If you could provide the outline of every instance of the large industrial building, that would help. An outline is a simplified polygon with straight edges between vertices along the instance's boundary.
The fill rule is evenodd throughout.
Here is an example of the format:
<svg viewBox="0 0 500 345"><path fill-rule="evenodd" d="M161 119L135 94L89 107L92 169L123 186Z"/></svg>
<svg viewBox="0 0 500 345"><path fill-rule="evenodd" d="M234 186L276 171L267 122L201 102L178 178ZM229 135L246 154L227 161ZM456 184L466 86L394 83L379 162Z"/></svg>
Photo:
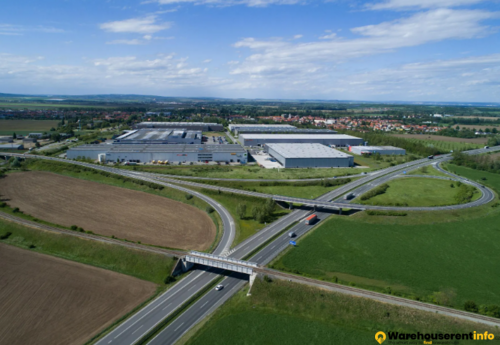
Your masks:
<svg viewBox="0 0 500 345"><path fill-rule="evenodd" d="M318 134L314 135L306 134L242 134L238 137L243 146L261 146L273 143L314 143L338 147L346 147L355 145L359 145L363 143L363 139L348 135L340 134Z"/></svg>
<svg viewBox="0 0 500 345"><path fill-rule="evenodd" d="M190 122L189 122L142 122L133 126L137 129L144 128L178 128L190 130L207 131L223 131L224 129L223 125L215 123Z"/></svg>
<svg viewBox="0 0 500 345"><path fill-rule="evenodd" d="M349 151L355 154L361 155L364 154L370 154L391 155L405 155L406 151L403 149L391 146L350 146Z"/></svg>
<svg viewBox="0 0 500 345"><path fill-rule="evenodd" d="M230 131L234 132L232 133L238 134L238 131L245 129L249 129L252 128L255 130L268 130L289 129L293 129L297 127L287 124L230 124L228 127Z"/></svg>
<svg viewBox="0 0 500 345"><path fill-rule="evenodd" d="M273 128L251 127L243 127L245 128L238 129L233 132L237 135L244 134L255 134L259 133L266 134L314 134L312 135L319 134L336 134L337 132L332 130L326 129L320 129L298 128L293 127L291 128Z"/></svg>
<svg viewBox="0 0 500 345"><path fill-rule="evenodd" d="M305 144L267 144L266 149L269 155L273 157L285 168L310 168L308 167L318 168L351 167L354 165L354 157L350 155L321 144L314 144L307 143Z"/></svg>
<svg viewBox="0 0 500 345"><path fill-rule="evenodd" d="M202 131L196 131L181 129L162 129L139 129L130 131L116 138L114 143L117 144L202 144Z"/></svg>
<svg viewBox="0 0 500 345"><path fill-rule="evenodd" d="M146 144L115 145L101 144L96 145L83 145L71 148L67 152L67 158L71 159L84 158L96 160L103 162L126 162L149 163L153 161L186 162L238 162L243 164L247 164L247 152L239 145L191 145L181 144L177 145L155 144L150 145Z"/></svg>

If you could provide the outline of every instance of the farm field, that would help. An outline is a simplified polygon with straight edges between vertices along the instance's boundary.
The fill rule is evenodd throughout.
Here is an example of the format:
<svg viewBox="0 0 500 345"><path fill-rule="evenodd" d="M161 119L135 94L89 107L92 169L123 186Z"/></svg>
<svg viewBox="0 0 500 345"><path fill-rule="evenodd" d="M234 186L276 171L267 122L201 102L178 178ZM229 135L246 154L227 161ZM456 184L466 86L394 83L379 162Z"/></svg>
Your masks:
<svg viewBox="0 0 500 345"><path fill-rule="evenodd" d="M169 257L163 255L141 251L101 242L87 240L68 235L35 229L2 219L0 219L0 236L7 237L0 240L3 243L40 253L49 255L125 274L163 286L165 278L169 275L176 261ZM7 208L0 208L2 212ZM11 235L7 236L10 231Z"/></svg>
<svg viewBox="0 0 500 345"><path fill-rule="evenodd" d="M0 315L0 344L22 344L53 345L82 344L151 296L156 290L155 284L117 273L53 257L6 245L0 243L0 270L2 274L2 288L0 292L0 304L2 311Z"/></svg>
<svg viewBox="0 0 500 345"><path fill-rule="evenodd" d="M390 292L431 302L438 302L462 309L466 300L473 300L479 305L500 305L500 293L496 287L500 282L500 276L490 273L497 270L500 257L500 233L497 228L500 221L500 208L486 205L481 207L452 211L426 212L410 212L404 217L369 216L364 212L348 217L334 216L298 242L298 246L288 251L270 265L274 268L331 281L336 279L345 284L353 283L357 286L383 292ZM476 172L463 175L472 179L474 175L487 178L485 182L498 191L500 186L500 175ZM464 170L452 167L451 171L464 172Z"/></svg>
<svg viewBox="0 0 500 345"><path fill-rule="evenodd" d="M53 127L55 128L60 121L56 120L0 120L0 135L8 135L12 136L14 132L19 135L27 135L33 132L47 132Z"/></svg>
<svg viewBox="0 0 500 345"><path fill-rule="evenodd" d="M373 197L367 200L356 199L355 202L370 205L397 205L414 207L425 206L435 206L452 205L458 203L455 198L459 190L457 182L447 180L426 178L414 177L403 177L386 182L389 187L385 193ZM473 196L472 200L477 199L481 195L475 188L476 192Z"/></svg>
<svg viewBox="0 0 500 345"><path fill-rule="evenodd" d="M166 198L123 188L114 187L46 172L16 172L0 180L1 198L12 207L18 207L25 213L52 223L68 227L74 225L101 235L110 236L155 245L172 248L204 250L210 247L216 235L215 225L206 213L194 207Z"/></svg>
<svg viewBox="0 0 500 345"><path fill-rule="evenodd" d="M57 103L32 103L28 102L24 103L12 102L0 102L0 108L9 109L48 109L71 108L86 108L91 109L112 108L116 106L110 104L109 106L103 105L96 106L90 105L75 104L75 105L71 104Z"/></svg>
<svg viewBox="0 0 500 345"><path fill-rule="evenodd" d="M494 124L490 125L457 125L461 128L465 128L472 129L474 128L478 130L480 129L484 131L487 127L488 128L490 129L495 128L499 129L498 128L500 125L498 124ZM453 126L454 129L457 126ZM496 118L497 120L500 119L500 118Z"/></svg>
<svg viewBox="0 0 500 345"><path fill-rule="evenodd" d="M413 140L417 140L420 142L425 141L429 147L431 145L437 148L446 151L455 150L453 151L461 150L465 150L477 148L481 148L483 146L487 143L487 138L475 138L471 139L451 137L435 135L404 134L394 134L394 136L406 139L411 141Z"/></svg>
<svg viewBox="0 0 500 345"><path fill-rule="evenodd" d="M287 344L338 344L345 345L376 344L374 337L377 331L397 331L407 333L465 333L480 329L498 334L498 330L473 323L445 317L440 315L377 302L372 300L339 294L289 282L275 280L269 283L257 279L252 288L250 297L246 296L247 288L239 292L204 322L188 333L179 343L192 345ZM474 342L459 342L463 344Z"/></svg>
<svg viewBox="0 0 500 345"><path fill-rule="evenodd" d="M255 166L220 166L216 165L214 166L133 166L135 167L120 166L120 168L131 169L135 168L135 170L162 174L201 177L236 179L296 179L319 178L324 178L336 176L344 176L358 174L362 172L369 172L375 169L349 168L322 168L300 169L270 169L266 169Z"/></svg>

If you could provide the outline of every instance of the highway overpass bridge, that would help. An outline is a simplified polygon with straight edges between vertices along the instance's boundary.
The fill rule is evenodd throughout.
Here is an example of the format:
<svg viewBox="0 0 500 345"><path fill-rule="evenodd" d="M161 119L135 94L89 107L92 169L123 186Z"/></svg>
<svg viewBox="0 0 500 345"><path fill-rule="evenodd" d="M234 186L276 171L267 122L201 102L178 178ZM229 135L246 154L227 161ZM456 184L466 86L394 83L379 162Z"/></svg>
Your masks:
<svg viewBox="0 0 500 345"><path fill-rule="evenodd" d="M223 256L222 256L192 251L180 259L173 272L173 276L181 272L185 272L192 268L195 264L222 269L234 272L252 275L258 267L258 263L246 261Z"/></svg>

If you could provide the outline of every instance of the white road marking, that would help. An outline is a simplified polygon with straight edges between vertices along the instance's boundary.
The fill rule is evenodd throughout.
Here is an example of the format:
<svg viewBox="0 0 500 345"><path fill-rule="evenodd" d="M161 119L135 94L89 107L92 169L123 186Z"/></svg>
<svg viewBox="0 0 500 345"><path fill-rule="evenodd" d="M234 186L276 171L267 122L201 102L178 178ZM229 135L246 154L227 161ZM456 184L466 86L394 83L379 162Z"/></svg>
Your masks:
<svg viewBox="0 0 500 345"><path fill-rule="evenodd" d="M196 284L194 285L187 290L188 291L189 291L196 286Z"/></svg>
<svg viewBox="0 0 500 345"><path fill-rule="evenodd" d="M143 325L140 326L140 327L135 330L132 334L133 334L139 330L139 329L143 327Z"/></svg>
<svg viewBox="0 0 500 345"><path fill-rule="evenodd" d="M277 246L273 246L272 248L271 246L271 250L276 247Z"/></svg>
<svg viewBox="0 0 500 345"><path fill-rule="evenodd" d="M185 323L183 322L182 324L177 327L174 331L175 332L176 331L181 327L183 327L181 326Z"/></svg>
<svg viewBox="0 0 500 345"><path fill-rule="evenodd" d="M172 304L173 303L170 303L161 310L163 311L164 310Z"/></svg>
<svg viewBox="0 0 500 345"><path fill-rule="evenodd" d="M204 303L200 308L201 310L208 302L208 301Z"/></svg>

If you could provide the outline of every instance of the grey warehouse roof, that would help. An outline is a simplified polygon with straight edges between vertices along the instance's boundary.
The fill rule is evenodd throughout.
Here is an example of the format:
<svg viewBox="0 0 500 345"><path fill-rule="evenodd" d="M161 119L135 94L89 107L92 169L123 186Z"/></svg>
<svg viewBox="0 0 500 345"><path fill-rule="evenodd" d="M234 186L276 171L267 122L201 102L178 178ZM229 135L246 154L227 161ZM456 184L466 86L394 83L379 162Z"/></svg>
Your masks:
<svg viewBox="0 0 500 345"><path fill-rule="evenodd" d="M187 131L184 129L170 129L166 128L164 129L140 129L132 131L128 133L117 138L117 140L167 140L172 137L178 137L195 138L202 135L202 131L193 131L191 130Z"/></svg>
<svg viewBox="0 0 500 345"><path fill-rule="evenodd" d="M344 153L321 144L312 143L296 144L291 143L289 144L274 144L270 143L272 144L267 144L268 149L271 149L280 155L285 158L341 158L352 157L351 155Z"/></svg>
<svg viewBox="0 0 500 345"><path fill-rule="evenodd" d="M284 128L295 128L297 127L287 124L232 124L228 126L231 129L236 128L255 127L265 127Z"/></svg>
<svg viewBox="0 0 500 345"><path fill-rule="evenodd" d="M157 125L166 126L171 125L176 126L180 125L188 127L191 126L203 126L220 125L216 123L192 122L142 122L137 125L147 126L145 125L152 126Z"/></svg>
<svg viewBox="0 0 500 345"><path fill-rule="evenodd" d="M240 137L246 139L360 139L360 138L348 135L342 134L317 134L313 135L305 134L241 134Z"/></svg>
<svg viewBox="0 0 500 345"><path fill-rule="evenodd" d="M115 153L126 152L154 152L177 153L190 153L197 152L195 153L219 152L242 153L246 153L246 150L239 145L227 144L229 145L203 145L189 144L185 145L183 144L172 145L166 144L142 144L120 145L97 144L93 145L83 145L72 148L69 150L76 151L94 151Z"/></svg>

